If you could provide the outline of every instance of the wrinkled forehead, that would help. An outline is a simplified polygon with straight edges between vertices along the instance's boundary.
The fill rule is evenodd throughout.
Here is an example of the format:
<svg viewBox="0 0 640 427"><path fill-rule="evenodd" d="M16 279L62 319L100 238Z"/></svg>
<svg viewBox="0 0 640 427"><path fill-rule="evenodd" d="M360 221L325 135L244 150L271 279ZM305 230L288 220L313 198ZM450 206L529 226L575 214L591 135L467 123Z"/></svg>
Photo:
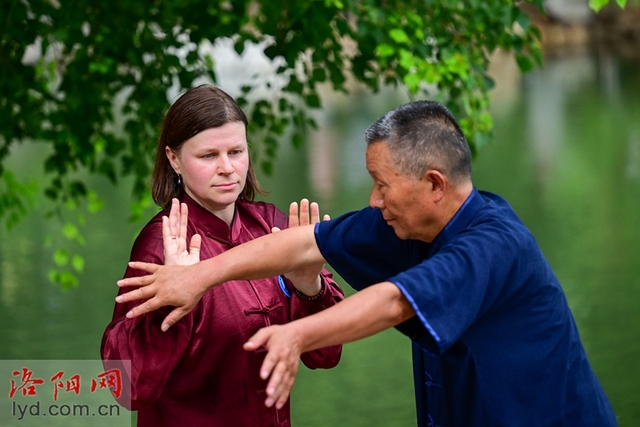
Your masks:
<svg viewBox="0 0 640 427"><path fill-rule="evenodd" d="M391 152L385 140L378 141L367 144L365 155L367 164L371 162L378 162L382 160L391 159Z"/></svg>
<svg viewBox="0 0 640 427"><path fill-rule="evenodd" d="M383 172L387 173L392 172L396 172L401 175L399 166L388 145L384 140L379 142L371 143L367 145L366 154L366 166L370 173L375 172Z"/></svg>

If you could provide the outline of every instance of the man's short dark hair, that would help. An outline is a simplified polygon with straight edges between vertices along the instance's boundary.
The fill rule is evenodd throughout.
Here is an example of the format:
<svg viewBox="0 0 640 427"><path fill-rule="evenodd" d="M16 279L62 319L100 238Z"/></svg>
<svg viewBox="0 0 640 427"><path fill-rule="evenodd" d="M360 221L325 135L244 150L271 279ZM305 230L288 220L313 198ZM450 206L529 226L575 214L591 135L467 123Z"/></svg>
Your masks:
<svg viewBox="0 0 640 427"><path fill-rule="evenodd" d="M435 169L446 175L455 185L471 179L471 153L465 137L458 123L447 108L435 101L422 100L408 103L388 112L373 123L365 132L365 139L368 144L383 142L387 144L394 159L401 172L421 178L428 169Z"/></svg>

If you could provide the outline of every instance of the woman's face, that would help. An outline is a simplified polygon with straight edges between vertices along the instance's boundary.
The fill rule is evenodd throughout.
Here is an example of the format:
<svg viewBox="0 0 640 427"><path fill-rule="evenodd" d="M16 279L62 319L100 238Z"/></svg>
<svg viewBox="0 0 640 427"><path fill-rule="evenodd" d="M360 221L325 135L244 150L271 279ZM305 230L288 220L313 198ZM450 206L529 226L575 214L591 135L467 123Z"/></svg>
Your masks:
<svg viewBox="0 0 640 427"><path fill-rule="evenodd" d="M249 165L249 157L245 125L241 122L231 122L219 127L207 129L186 140L177 152L166 146L166 154L175 172L181 175L185 190L189 196L212 213L221 218L229 225L233 218L234 204L244 188Z"/></svg>

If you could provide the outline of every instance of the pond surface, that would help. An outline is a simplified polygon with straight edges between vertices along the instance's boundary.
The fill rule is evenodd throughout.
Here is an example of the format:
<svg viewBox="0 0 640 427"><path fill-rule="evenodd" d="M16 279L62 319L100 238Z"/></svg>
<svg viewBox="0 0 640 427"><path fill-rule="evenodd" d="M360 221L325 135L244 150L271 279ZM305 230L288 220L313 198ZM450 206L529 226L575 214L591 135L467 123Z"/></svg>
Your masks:
<svg viewBox="0 0 640 427"><path fill-rule="evenodd" d="M506 197L533 232L565 290L590 359L615 408L621 427L640 425L640 209L640 65L613 58L580 56L548 60L545 68L521 78L516 74L499 74L495 103L495 141L482 149L474 164L474 185ZM43 245L43 238L59 226L59 222L42 220L47 203L38 201L33 212L11 231L0 229L0 359L97 359L102 332L111 317L116 280L122 276L135 233L143 225L128 222L128 183L115 190L107 182L95 181L104 190L105 209L88 217L83 229L87 243L81 250L86 260L79 287L65 292L47 281L52 249ZM310 371L302 368L292 397L294 426L415 426L409 339L392 330L346 346L340 366L330 371ZM263 185L272 193L268 199L285 211L289 202L306 196L320 202L322 209L333 216L366 206L371 183L364 167L363 130L381 114L405 101L391 92L373 96L358 94L333 100L329 113L318 118L321 128L300 152L283 146L273 177L262 177ZM29 175L38 175L38 146L23 146L12 159L13 166Z"/></svg>

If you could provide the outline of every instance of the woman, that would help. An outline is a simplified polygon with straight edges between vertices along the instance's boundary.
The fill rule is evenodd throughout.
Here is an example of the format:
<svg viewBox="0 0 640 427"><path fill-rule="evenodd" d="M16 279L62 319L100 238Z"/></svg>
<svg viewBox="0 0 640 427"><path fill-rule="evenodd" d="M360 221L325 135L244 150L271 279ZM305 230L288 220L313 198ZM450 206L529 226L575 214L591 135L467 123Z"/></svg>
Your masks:
<svg viewBox="0 0 640 427"><path fill-rule="evenodd" d="M245 352L241 345L260 328L272 324L281 324L317 312L342 300L344 296L328 271L319 266L313 270L297 271L282 277L257 280L227 282L208 291L192 312L166 332L161 332L161 323L168 311L160 311L132 319L125 318L132 304L116 304L112 321L104 333L101 350L103 360L131 360L130 378L131 382L130 407L138 412L138 426L290 426L289 403L279 410L264 406L266 382L258 377L265 352ZM186 242L197 234L201 236L200 259L210 258L230 248L279 228L287 228L287 217L272 204L253 201L256 192L263 194L251 165L246 136L247 118L234 100L222 90L207 85L189 89L172 105L165 116L157 147L156 161L152 179L152 194L155 202L163 208L142 230L132 247L131 260L164 264L162 222L176 197L189 209ZM335 346L302 355L301 360L308 368L332 368L339 362L341 346ZM128 268L125 278L145 274ZM127 406L129 395L118 399Z"/></svg>

